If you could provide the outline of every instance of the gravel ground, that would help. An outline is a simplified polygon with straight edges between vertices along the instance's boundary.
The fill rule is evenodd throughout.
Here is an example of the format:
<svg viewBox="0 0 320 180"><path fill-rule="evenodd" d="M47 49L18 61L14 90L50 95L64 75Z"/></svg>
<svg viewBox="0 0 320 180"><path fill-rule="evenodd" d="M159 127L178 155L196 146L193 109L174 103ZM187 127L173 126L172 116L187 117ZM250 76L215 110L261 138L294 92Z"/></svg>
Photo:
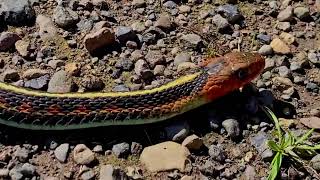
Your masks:
<svg viewBox="0 0 320 180"><path fill-rule="evenodd" d="M181 1L151 0L116 1L106 0L0 0L0 81L37 90L64 93L68 92L115 91L130 91L157 87L178 77L197 70L198 65L204 58L217 56L233 50L248 51L256 51L266 57L265 71L249 85L210 104L163 123L146 126L107 128L54 132L27 131L0 125L0 179L82 179L86 180L93 179L107 180L112 179L179 179L183 180L196 179L266 179L273 153L264 143L273 136L273 124L258 107L259 104L271 107L279 118L283 127L295 134L302 134L309 128L320 129L320 4L320 0L293 1L289 0L279 1L196 0ZM285 159L280 174L281 179L313 179L315 175L295 166ZM320 172L320 155L312 157L310 166ZM314 131L312 141L318 142L320 135Z"/></svg>

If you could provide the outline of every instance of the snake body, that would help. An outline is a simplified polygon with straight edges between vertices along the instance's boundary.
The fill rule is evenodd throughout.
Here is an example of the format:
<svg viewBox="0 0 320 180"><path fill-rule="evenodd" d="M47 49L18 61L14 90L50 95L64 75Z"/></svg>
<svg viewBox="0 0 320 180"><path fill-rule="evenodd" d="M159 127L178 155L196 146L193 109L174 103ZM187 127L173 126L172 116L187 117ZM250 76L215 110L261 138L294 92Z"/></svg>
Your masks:
<svg viewBox="0 0 320 180"><path fill-rule="evenodd" d="M260 55L253 53L245 53L233 52L221 57L208 59L202 64L200 72L184 76L154 89L128 92L105 92L65 93L50 93L33 90L4 83L0 83L0 123L6 125L25 129L46 130L57 130L76 129L103 126L146 124L166 120L210 102L248 83L260 73L264 66L264 60Z"/></svg>

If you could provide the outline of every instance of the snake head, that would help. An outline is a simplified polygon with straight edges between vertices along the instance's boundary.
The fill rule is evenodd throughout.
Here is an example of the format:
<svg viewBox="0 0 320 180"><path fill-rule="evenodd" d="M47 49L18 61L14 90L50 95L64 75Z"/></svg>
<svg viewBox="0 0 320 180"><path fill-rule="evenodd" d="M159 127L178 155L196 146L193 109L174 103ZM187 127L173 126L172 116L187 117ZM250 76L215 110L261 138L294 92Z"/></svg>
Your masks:
<svg viewBox="0 0 320 180"><path fill-rule="evenodd" d="M203 64L204 71L208 74L208 78L206 84L204 85L203 92L208 98L210 100L212 100L225 95L230 92L240 88L251 81L255 78L261 73L264 68L265 64L265 60L261 55L257 53L237 52L231 52L221 57L213 58L206 60Z"/></svg>

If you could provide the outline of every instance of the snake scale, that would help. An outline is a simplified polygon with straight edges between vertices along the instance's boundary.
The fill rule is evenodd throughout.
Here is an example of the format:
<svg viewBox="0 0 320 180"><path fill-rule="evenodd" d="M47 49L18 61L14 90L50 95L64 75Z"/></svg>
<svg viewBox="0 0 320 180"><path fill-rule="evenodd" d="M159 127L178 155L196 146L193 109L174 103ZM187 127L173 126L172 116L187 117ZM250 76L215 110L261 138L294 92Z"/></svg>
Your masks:
<svg viewBox="0 0 320 180"><path fill-rule="evenodd" d="M40 130L61 130L86 128L104 126L145 124L162 121L173 117L208 103L237 89L248 83L260 74L264 67L265 61L259 54L246 52L232 52L220 57L208 59L202 63L200 72L183 76L173 81L156 88L148 90L141 90L129 92L95 92L73 93L51 93L33 90L4 83L0 83L0 123L9 126L13 126L18 128Z"/></svg>

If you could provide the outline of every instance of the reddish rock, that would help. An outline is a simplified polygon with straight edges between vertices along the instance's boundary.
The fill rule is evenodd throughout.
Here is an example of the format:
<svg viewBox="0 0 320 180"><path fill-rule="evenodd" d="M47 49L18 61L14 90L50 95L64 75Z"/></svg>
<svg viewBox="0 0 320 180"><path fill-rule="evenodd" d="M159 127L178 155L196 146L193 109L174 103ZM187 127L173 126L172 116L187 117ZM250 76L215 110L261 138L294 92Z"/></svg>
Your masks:
<svg viewBox="0 0 320 180"><path fill-rule="evenodd" d="M86 35L84 39L85 48L91 53L95 53L96 51L97 50L103 47L113 44L115 41L115 37L114 32L107 28L103 28L97 31Z"/></svg>

